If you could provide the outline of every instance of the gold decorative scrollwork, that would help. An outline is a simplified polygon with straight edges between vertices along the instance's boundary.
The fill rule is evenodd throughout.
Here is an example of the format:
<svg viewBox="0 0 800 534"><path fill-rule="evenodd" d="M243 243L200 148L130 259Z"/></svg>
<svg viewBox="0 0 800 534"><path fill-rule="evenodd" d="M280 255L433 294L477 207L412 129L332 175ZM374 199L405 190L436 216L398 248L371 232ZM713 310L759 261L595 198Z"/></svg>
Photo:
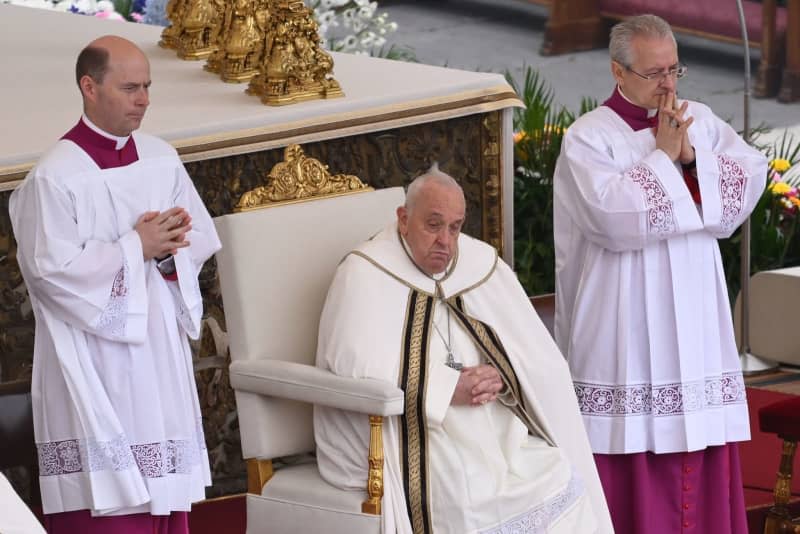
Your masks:
<svg viewBox="0 0 800 534"><path fill-rule="evenodd" d="M243 194L234 211L246 211L277 203L297 202L311 197L332 196L362 191L373 190L356 176L343 174L331 175L327 166L316 159L306 156L301 147L295 143L286 147L283 161L276 164L268 174L269 185L256 188Z"/></svg>
<svg viewBox="0 0 800 534"><path fill-rule="evenodd" d="M231 0L225 4L225 9L217 41L217 50L209 56L204 70L219 74L223 81L231 83L247 82L258 73L259 66L271 17L266 0Z"/></svg>
<svg viewBox="0 0 800 534"><path fill-rule="evenodd" d="M183 16L187 0L169 0L165 7L166 15L170 23L162 32L161 39L158 44L164 48L173 49L177 50L179 46L180 38L183 30L182 25Z"/></svg>
<svg viewBox="0 0 800 534"><path fill-rule="evenodd" d="M177 50L178 58L192 60L206 59L217 50L218 38L222 25L225 9L224 0L169 0L165 11L171 24L162 31L161 39L159 45L165 48Z"/></svg>
<svg viewBox="0 0 800 534"><path fill-rule="evenodd" d="M279 106L309 100L331 98L344 96L340 86L332 76L333 64L332 56L322 49L317 24L312 15L313 11L304 5L303 0L269 0L269 21L263 44L258 74L251 79L246 93L259 96L264 104Z"/></svg>

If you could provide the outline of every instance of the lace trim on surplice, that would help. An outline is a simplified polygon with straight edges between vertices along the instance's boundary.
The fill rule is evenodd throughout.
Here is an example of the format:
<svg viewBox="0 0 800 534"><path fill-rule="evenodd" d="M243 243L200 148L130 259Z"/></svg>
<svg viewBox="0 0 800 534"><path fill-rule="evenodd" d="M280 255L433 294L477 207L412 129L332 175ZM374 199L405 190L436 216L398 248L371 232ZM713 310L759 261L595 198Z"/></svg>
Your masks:
<svg viewBox="0 0 800 534"><path fill-rule="evenodd" d="M575 504L584 492L583 483L574 474L566 488L543 503L507 521L500 525L480 532L482 534L544 534L561 515Z"/></svg>
<svg viewBox="0 0 800 534"><path fill-rule="evenodd" d="M118 272L113 280L109 298L107 304L98 320L96 330L106 332L116 337L120 337L124 335L127 321L128 303L128 297L129 291L128 287L129 273L129 269L127 261L123 255L123 266Z"/></svg>
<svg viewBox="0 0 800 534"><path fill-rule="evenodd" d="M707 408L717 408L732 404L740 404L746 402L745 387L741 373L732 372L694 382L665 384L607 385L575 381L574 385L581 413L592 416L618 416L641 415L668 416L700 411Z"/></svg>
<svg viewBox="0 0 800 534"><path fill-rule="evenodd" d="M730 230L735 225L743 207L744 192L746 179L745 171L739 162L728 156L721 154L716 154L719 171L719 185L722 208L721 223L721 227L726 230Z"/></svg>
<svg viewBox="0 0 800 534"><path fill-rule="evenodd" d="M198 421L198 429L193 439L179 440L168 440L160 442L130 445L123 435L108 441L86 440L71 439L37 444L40 476L64 475L81 472L112 471L123 471L136 466L144 478L158 478L177 473L181 474L190 473L201 461L201 453L206 450L201 427Z"/></svg>
<svg viewBox="0 0 800 534"><path fill-rule="evenodd" d="M629 178L641 188L646 202L647 208L648 232L659 235L672 233L676 231L676 227L673 204L669 198L664 187L650 168L639 163L626 173Z"/></svg>

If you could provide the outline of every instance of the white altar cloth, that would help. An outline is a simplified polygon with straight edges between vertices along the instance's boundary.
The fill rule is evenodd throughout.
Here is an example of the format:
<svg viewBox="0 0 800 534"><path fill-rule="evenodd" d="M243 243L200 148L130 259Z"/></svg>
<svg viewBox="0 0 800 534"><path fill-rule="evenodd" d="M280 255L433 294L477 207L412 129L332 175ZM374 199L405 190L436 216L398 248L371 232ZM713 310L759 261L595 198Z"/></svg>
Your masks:
<svg viewBox="0 0 800 534"><path fill-rule="evenodd" d="M118 34L138 44L150 58L152 79L151 105L141 129L170 141L186 161L278 147L294 142L310 142L505 108L520 104L501 74L479 73L354 55L334 53L334 74L346 97L277 107L264 106L257 97L244 94L245 84L228 84L202 69L204 62L179 60L174 51L158 47L161 27L0 4L0 47L3 51L2 122L0 133L0 183L20 180L45 149L76 123L80 112L80 96L74 77L74 64L78 53L91 39L106 34Z"/></svg>

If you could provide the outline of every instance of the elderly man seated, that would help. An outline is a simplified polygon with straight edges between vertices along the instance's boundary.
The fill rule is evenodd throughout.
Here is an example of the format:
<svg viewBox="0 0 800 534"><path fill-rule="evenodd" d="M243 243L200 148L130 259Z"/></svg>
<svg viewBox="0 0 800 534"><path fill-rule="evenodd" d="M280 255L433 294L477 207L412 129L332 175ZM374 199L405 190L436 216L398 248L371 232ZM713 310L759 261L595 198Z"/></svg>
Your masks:
<svg viewBox="0 0 800 534"><path fill-rule="evenodd" d="M389 419L384 427L385 463L384 469L383 532L448 533L508 532L565 533L613 532L566 364L512 272L489 245L460 233L465 217L465 198L459 185L435 166L409 186L405 205L397 208L397 221L347 255L339 267L326 300L320 323L317 365L343 376L376 378L399 384L405 393L405 415ZM344 489L363 489L366 485L369 426L364 416L318 407L314 410L319 472L329 483Z"/></svg>

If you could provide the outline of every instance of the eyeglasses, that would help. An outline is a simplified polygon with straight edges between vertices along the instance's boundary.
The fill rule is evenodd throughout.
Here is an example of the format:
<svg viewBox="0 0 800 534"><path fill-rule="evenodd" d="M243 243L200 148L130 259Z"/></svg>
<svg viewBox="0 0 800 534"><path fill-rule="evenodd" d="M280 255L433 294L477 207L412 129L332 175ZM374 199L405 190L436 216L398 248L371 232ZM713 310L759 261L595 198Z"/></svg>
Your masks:
<svg viewBox="0 0 800 534"><path fill-rule="evenodd" d="M664 80L667 76L678 79L682 78L687 74L688 68L686 65L680 64L667 70L645 75L638 72L627 66L624 67L629 71L641 78L648 81L658 81L659 83Z"/></svg>

